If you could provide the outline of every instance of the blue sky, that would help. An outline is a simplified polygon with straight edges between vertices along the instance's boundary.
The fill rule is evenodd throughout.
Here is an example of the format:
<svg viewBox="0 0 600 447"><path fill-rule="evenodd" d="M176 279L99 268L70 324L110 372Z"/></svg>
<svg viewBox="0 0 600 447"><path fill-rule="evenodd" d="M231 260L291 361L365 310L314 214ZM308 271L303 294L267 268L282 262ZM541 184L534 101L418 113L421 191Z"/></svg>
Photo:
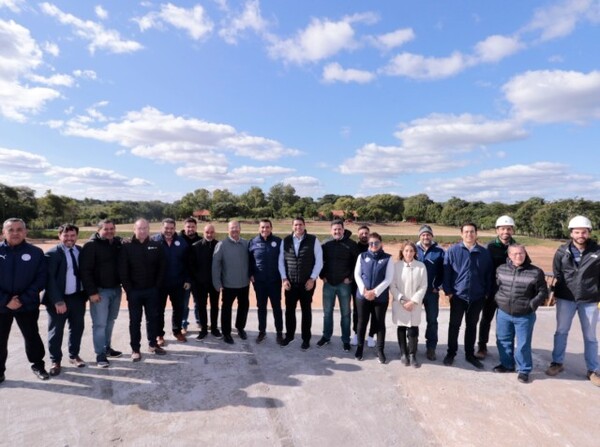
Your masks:
<svg viewBox="0 0 600 447"><path fill-rule="evenodd" d="M437 202L456 196L469 200L513 202L538 195L549 200L578 197L600 201L600 125L600 0L522 1L480 1L224 0L161 2L108 1L98 2L0 0L0 183L30 186L41 196L47 190L77 198L160 200L171 202L196 189L226 188L238 194L258 185L266 192L275 182L291 183L300 195L318 197L328 193L363 196L386 192L406 196L425 192Z"/></svg>

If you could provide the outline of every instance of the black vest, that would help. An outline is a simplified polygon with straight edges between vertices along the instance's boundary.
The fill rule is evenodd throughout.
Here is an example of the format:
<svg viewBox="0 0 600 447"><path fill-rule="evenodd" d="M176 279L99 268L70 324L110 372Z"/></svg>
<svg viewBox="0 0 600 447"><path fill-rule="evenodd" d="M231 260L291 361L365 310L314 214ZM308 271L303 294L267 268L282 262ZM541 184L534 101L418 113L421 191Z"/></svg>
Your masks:
<svg viewBox="0 0 600 447"><path fill-rule="evenodd" d="M284 261L287 279L293 284L298 285L303 285L311 276L316 260L314 250L314 245L316 240L316 236L305 233L304 237L300 244L297 257L294 248L293 235L289 235L283 240L284 256Z"/></svg>

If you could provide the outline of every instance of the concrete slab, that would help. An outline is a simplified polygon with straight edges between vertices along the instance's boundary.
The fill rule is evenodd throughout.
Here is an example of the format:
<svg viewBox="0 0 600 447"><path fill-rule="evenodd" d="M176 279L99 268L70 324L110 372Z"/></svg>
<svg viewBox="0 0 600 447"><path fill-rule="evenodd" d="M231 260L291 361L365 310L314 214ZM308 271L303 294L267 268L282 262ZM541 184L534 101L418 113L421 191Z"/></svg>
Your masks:
<svg viewBox="0 0 600 447"><path fill-rule="evenodd" d="M440 343L437 362L428 362L421 354L422 368L407 368L399 362L396 334L388 311L387 365L379 365L373 349L367 349L362 363L343 351L337 326L333 342L320 350L315 347L322 328L322 311L314 311L312 349L301 352L299 338L287 348L279 348L271 332L264 344L256 345L256 312L252 309L248 324L249 338L230 346L209 336L205 343L195 342L195 330L187 344L168 338L168 355L160 358L144 352L140 364L129 361L128 311L122 310L115 328L114 346L128 354L112 361L110 369L95 368L91 337L91 322L88 313L81 357L90 362L85 369L65 365L62 375L42 383L30 372L19 330L14 324L9 344L6 381L0 385L1 445L89 446L94 445L161 446L165 444L227 446L413 446L417 445L470 446L487 445L598 446L600 433L597 415L600 391L587 380L579 322L573 322L564 373L553 379L543 373L549 363L554 329L554 309L539 310L534 337L534 370L531 384L519 384L515 374L493 374L490 369L499 362L494 346L482 372L466 364L460 351L453 368L442 365L449 314L445 308L440 312ZM47 318L43 309L39 324L45 340ZM339 313L334 320L339 327ZM422 334L420 352L424 351Z"/></svg>

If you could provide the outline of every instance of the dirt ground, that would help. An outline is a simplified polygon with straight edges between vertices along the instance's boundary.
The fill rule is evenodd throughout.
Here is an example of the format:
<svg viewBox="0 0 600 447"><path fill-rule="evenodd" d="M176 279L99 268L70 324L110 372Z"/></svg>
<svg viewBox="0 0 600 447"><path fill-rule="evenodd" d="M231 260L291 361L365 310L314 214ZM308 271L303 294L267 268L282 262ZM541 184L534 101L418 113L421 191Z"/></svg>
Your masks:
<svg viewBox="0 0 600 447"><path fill-rule="evenodd" d="M544 246L532 246L527 248L528 252L533 263L546 272L552 272L552 260L556 249ZM313 300L313 308L322 308L322 281L318 280ZM384 250L397 260L400 244L385 244ZM32 241L35 245L39 246L42 250L46 251L53 246L56 242L48 241ZM251 286L250 291L250 303L251 307L256 307L256 300L253 288ZM443 306L447 305L447 301L442 292L440 303ZM127 306L126 300L122 299L123 307Z"/></svg>

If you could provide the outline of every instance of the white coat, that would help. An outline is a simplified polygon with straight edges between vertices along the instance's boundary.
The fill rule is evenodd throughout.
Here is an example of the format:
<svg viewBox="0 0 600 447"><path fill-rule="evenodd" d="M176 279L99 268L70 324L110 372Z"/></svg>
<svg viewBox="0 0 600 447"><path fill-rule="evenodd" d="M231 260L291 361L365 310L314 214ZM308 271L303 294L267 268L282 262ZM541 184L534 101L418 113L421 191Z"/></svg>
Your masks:
<svg viewBox="0 0 600 447"><path fill-rule="evenodd" d="M408 327L413 326L419 326L421 319L421 314L422 304L427 288L427 274L425 265L421 261L414 260L409 264L402 260L394 264L394 278L390 286L390 290L392 297L392 320L395 325ZM401 303L409 300L414 303L413 310L410 312L405 309Z"/></svg>

